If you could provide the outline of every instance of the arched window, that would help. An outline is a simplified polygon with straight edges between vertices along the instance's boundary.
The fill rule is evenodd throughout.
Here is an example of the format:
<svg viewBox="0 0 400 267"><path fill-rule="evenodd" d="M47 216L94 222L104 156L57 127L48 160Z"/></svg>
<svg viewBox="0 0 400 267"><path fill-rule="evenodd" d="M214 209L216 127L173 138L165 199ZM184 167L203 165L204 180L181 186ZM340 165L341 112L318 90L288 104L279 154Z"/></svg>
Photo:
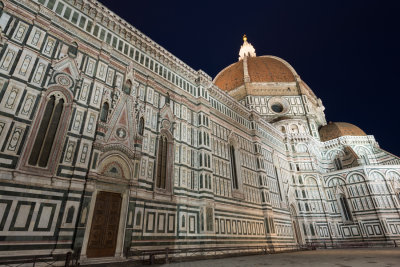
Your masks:
<svg viewBox="0 0 400 267"><path fill-rule="evenodd" d="M68 51L68 55L73 58L77 57L78 51L78 44L75 42L74 42L69 46Z"/></svg>
<svg viewBox="0 0 400 267"><path fill-rule="evenodd" d="M109 104L106 102L104 102L101 110L100 117L100 121L104 122L108 122L107 121L109 110Z"/></svg>
<svg viewBox="0 0 400 267"><path fill-rule="evenodd" d="M232 181L232 185L234 189L238 189L238 180L237 173L236 162L235 153L235 149L233 145L230 145L230 159L231 167Z"/></svg>
<svg viewBox="0 0 400 267"><path fill-rule="evenodd" d="M349 208L348 203L344 195L340 195L339 200L340 205L342 212L343 217L345 220L346 221L350 221L352 220L351 213Z"/></svg>
<svg viewBox="0 0 400 267"><path fill-rule="evenodd" d="M57 99L53 94L47 101L47 102L39 128L28 162L30 165L42 167L46 167L48 164L50 153L52 149L54 141L58 128L61 116L63 112L64 106L64 98Z"/></svg>
<svg viewBox="0 0 400 267"><path fill-rule="evenodd" d="M156 184L157 188L166 189L167 170L167 166L168 142L167 138L165 136L161 136L159 141L158 154L158 160L157 165L158 163L157 170L158 168Z"/></svg>
<svg viewBox="0 0 400 267"><path fill-rule="evenodd" d="M144 131L144 119L142 116L139 120L139 122L138 131L139 135L143 135Z"/></svg>
<svg viewBox="0 0 400 267"><path fill-rule="evenodd" d="M126 80L123 86L123 90L126 94L130 94L131 93L132 83L129 79L127 80Z"/></svg>

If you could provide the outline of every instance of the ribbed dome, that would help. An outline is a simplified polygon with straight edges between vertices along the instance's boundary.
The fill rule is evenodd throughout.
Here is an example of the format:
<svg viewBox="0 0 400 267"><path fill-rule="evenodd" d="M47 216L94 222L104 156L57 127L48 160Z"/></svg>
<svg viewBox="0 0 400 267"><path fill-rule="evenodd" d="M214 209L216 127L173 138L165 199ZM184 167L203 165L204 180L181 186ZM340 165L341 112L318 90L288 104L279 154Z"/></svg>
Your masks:
<svg viewBox="0 0 400 267"><path fill-rule="evenodd" d="M289 67L287 63L285 64L283 60L270 56L262 56L258 57L247 57L247 69L250 83L263 83L274 82L281 83L283 82L288 83L296 81L295 76L296 75ZM220 88L225 91L230 91L237 88L245 83L245 73L244 60L241 60L229 66L219 73L214 80L214 83Z"/></svg>
<svg viewBox="0 0 400 267"><path fill-rule="evenodd" d="M323 126L319 129L320 139L322 141L327 141L343 136L366 136L366 133L358 127L352 124L344 122L329 122L327 125Z"/></svg>

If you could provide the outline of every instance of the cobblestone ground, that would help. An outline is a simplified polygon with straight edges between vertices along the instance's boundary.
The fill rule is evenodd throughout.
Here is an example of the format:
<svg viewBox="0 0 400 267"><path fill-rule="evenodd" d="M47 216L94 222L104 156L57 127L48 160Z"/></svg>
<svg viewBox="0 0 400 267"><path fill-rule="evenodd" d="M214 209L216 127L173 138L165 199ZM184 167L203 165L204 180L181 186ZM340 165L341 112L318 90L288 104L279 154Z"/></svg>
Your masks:
<svg viewBox="0 0 400 267"><path fill-rule="evenodd" d="M324 250L306 251L276 254L234 257L219 259L199 260L195 261L179 262L152 266L177 267L231 267L254 266L282 266L289 267L293 266L322 267L368 267L372 266L387 267L400 267L400 248L384 249L375 248L377 249L338 249ZM126 263L110 264L92 265L95 267L110 267L141 266L126 262Z"/></svg>

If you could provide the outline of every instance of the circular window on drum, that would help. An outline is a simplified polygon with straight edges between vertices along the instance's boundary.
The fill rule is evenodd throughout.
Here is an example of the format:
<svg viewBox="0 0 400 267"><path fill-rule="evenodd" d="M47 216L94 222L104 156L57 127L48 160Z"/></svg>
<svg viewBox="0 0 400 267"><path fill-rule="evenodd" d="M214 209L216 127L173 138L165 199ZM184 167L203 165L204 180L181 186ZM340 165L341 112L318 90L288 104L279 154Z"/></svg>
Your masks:
<svg viewBox="0 0 400 267"><path fill-rule="evenodd" d="M275 103L271 105L271 109L276 113L280 113L283 112L284 108L282 104L280 103Z"/></svg>
<svg viewBox="0 0 400 267"><path fill-rule="evenodd" d="M286 113L289 109L289 104L284 98L278 97L272 97L268 102L268 106L272 113L277 114L281 114Z"/></svg>

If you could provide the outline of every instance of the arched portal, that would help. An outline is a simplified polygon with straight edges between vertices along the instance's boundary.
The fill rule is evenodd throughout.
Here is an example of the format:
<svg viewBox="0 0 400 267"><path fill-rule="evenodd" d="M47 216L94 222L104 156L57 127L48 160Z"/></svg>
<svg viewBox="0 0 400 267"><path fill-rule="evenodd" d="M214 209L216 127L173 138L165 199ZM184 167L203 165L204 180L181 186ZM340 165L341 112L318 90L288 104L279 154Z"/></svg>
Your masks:
<svg viewBox="0 0 400 267"><path fill-rule="evenodd" d="M127 221L129 212L127 208L129 201L129 193L128 182L133 176L133 167L127 156L117 150L104 153L99 161L98 170L96 175L90 178L94 180L94 189L90 205L90 209L86 226L86 231L83 243L82 250L83 259L109 257L119 257L123 255L124 251L124 231ZM110 186L110 180L114 183Z"/></svg>

